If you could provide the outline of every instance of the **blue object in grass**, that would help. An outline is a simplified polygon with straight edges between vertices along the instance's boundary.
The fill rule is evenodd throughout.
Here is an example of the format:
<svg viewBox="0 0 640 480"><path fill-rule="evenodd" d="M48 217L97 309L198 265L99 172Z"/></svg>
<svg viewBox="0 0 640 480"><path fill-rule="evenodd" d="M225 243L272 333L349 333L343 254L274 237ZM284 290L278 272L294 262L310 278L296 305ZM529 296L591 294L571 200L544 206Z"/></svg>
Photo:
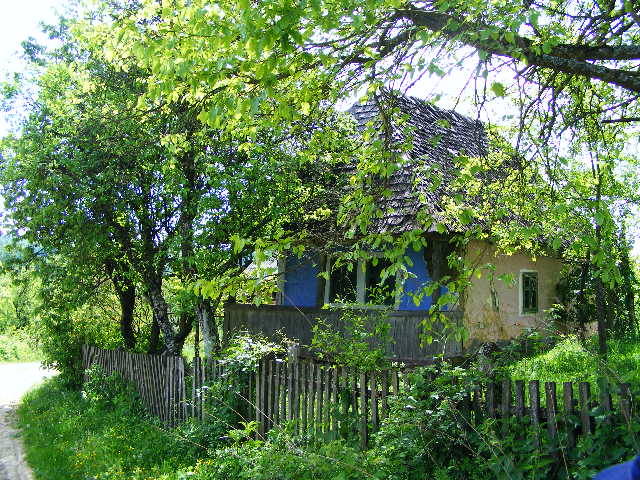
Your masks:
<svg viewBox="0 0 640 480"><path fill-rule="evenodd" d="M633 460L617 465L610 467L596 475L593 480L640 480L640 455Z"/></svg>

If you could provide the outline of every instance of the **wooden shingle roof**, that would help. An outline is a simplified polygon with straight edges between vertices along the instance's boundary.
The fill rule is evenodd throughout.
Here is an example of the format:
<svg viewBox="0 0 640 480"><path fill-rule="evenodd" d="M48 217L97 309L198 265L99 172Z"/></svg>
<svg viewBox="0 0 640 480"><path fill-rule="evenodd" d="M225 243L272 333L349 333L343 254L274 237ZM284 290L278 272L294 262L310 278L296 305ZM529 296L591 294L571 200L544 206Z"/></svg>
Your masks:
<svg viewBox="0 0 640 480"><path fill-rule="evenodd" d="M360 130L370 126L388 137L393 145L409 139L412 148L401 154L403 161L399 162L399 168L384 181L384 186L389 194L378 202L385 215L373 225L374 230L398 233L425 226L417 224L418 212L433 216L437 221L442 221L439 214L443 211L443 199L452 193L450 186L461 166L455 159L461 157L487 157L487 136L482 122L471 119L453 111L439 108L424 100L385 90L372 102L354 104L349 110ZM494 178L501 173L495 172L485 172Z"/></svg>

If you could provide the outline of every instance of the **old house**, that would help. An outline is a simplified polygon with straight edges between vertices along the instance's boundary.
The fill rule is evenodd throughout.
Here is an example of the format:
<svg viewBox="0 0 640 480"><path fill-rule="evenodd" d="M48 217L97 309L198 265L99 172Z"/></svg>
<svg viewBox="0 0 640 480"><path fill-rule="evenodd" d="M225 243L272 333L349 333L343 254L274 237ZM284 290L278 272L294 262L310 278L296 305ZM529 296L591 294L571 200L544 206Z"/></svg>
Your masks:
<svg viewBox="0 0 640 480"><path fill-rule="evenodd" d="M447 307L446 315L467 327L469 338L465 345L451 340L421 346L420 335L423 328L420 324L427 314L438 291L415 302L413 294L421 291L435 279L449 273L446 258L453 248L449 240L456 231L442 232L431 231L427 235L427 246L417 251L410 247L405 253L411 261L407 268L410 275L404 280L399 277L386 279L387 292L393 292L398 282L402 282L399 294L373 295L379 288L380 275L385 262L360 262L351 269L344 267L334 268L331 255L321 248L311 249L301 258L290 256L279 261L280 280L277 304L258 307L234 304L227 306L225 313L225 329L246 328L272 334L279 330L307 345L310 341L312 325L318 317L335 317L338 313L324 308L344 301L368 305L368 309L375 310L376 302L389 308L394 343L389 354L399 359L421 359L437 353L456 355L474 343L513 338L528 328L538 327L544 322L545 312L556 300L555 289L562 264L558 259L551 256L531 256L525 252L509 255L499 254L490 240L472 239L461 252L468 264L492 264L495 268L492 275L475 276L459 302ZM425 213L438 217L448 181L455 176L457 156L482 157L487 155L487 138L483 124L452 111L440 109L420 99L393 94L394 106L406 115L403 130L408 126L412 133L412 147L401 167L391 175L387 187L392 194L380 201L385 213L377 229L398 234L415 228L418 214ZM359 126L379 119L379 107L372 104L356 104L349 110ZM431 185L431 177L422 174L424 165L438 172L442 180L439 186ZM502 274L511 274L512 282L496 281Z"/></svg>

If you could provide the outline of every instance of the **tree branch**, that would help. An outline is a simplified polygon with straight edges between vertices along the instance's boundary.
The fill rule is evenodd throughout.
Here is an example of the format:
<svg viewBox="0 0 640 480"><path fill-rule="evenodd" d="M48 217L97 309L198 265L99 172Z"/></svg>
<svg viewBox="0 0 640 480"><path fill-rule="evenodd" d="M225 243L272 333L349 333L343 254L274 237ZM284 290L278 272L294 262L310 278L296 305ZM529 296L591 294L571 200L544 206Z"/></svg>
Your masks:
<svg viewBox="0 0 640 480"><path fill-rule="evenodd" d="M635 92L640 92L640 76L637 72L606 67L587 62L586 60L623 60L640 59L640 45L609 46L605 45L594 46L586 45L557 45L547 53L537 53L533 40L515 34L513 42L508 42L504 38L492 39L479 39L474 33L491 27L480 23L469 24L450 15L432 11L417 9L397 10L394 17L408 20L416 26L423 27L447 37L496 55L517 59L525 59L529 65L548 68L570 74L601 80Z"/></svg>

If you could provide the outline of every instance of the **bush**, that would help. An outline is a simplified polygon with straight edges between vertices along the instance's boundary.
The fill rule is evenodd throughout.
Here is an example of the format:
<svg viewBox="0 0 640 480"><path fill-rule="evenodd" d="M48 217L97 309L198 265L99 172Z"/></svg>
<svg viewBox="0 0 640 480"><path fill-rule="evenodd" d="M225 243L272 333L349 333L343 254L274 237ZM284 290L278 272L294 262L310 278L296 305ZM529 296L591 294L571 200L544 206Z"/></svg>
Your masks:
<svg viewBox="0 0 640 480"><path fill-rule="evenodd" d="M347 480L366 479L372 477L364 463L364 454L342 441L314 444L304 444L287 433L274 431L266 442L252 440L215 451L210 458L200 461L193 471L195 480L227 480L231 479L272 480L315 480L336 479Z"/></svg>
<svg viewBox="0 0 640 480"><path fill-rule="evenodd" d="M607 364L602 364L597 354L597 339L591 338L583 345L576 336L568 336L551 349L534 356L516 361L504 368L507 375L514 379L550 381L562 382L567 381L586 381L595 384L598 376L603 375L613 383L628 382L640 387L640 340L633 338L618 340L612 340L608 341L609 349Z"/></svg>
<svg viewBox="0 0 640 480"><path fill-rule="evenodd" d="M32 362L42 360L42 355L35 341L26 329L18 329L11 327L4 331L0 336L0 362Z"/></svg>

